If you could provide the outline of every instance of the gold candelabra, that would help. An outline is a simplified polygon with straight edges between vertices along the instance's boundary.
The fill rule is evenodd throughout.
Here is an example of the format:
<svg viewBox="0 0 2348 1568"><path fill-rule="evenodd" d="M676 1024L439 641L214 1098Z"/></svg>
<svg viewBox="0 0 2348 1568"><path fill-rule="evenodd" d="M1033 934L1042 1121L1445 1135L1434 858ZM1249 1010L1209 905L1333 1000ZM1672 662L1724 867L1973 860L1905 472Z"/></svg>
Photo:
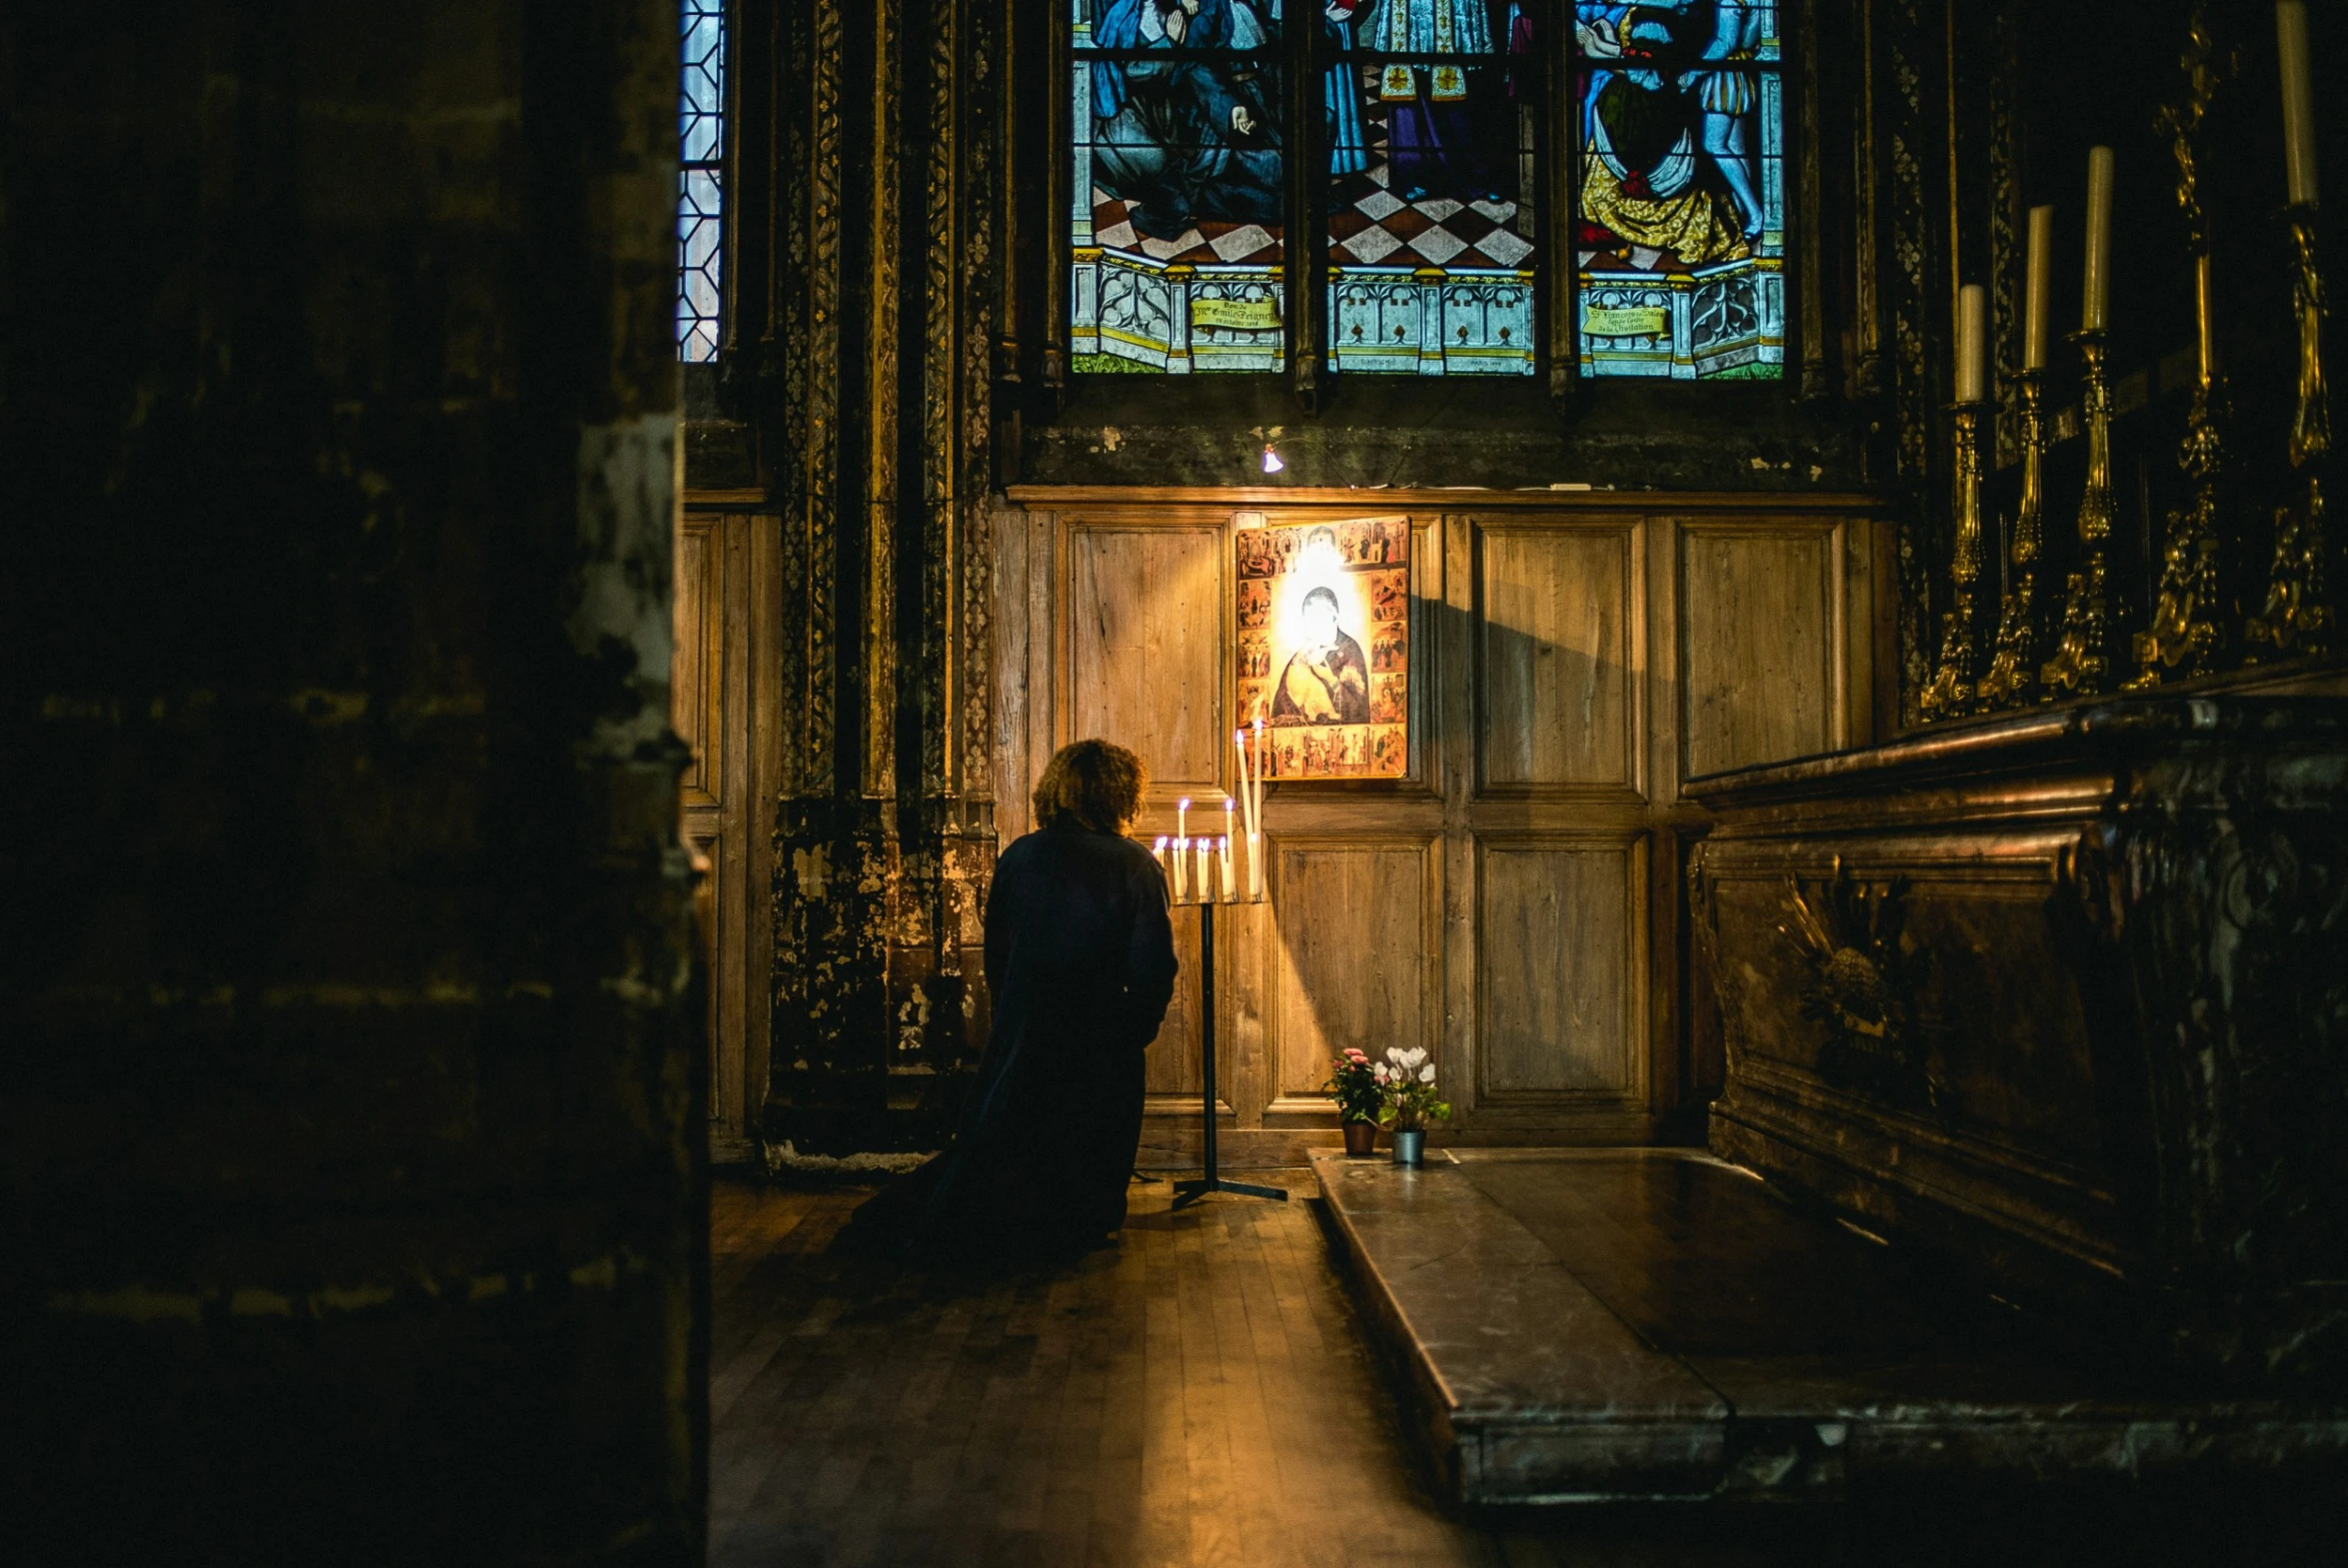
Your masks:
<svg viewBox="0 0 2348 1568"><path fill-rule="evenodd" d="M1959 717L1977 711L1979 698L1973 677L1977 667L1975 593L1981 557L1979 421L1988 404L1966 401L1949 406L1954 422L1955 468L1955 538L1952 565L1955 598L1953 608L1943 617L1940 661L1919 701L1925 722Z"/></svg>
<svg viewBox="0 0 2348 1568"><path fill-rule="evenodd" d="M2323 287L2315 253L2312 205L2295 205L2287 212L2295 249L2294 305L2299 327L2299 365L2297 409L2289 445L2289 459L2300 480L2300 495L2275 513L2275 548L2263 610L2245 624L2245 639L2251 659L2268 650L2275 656L2328 652L2332 624L2331 607L2326 603L2325 550L2321 478L2329 448L2328 398L2323 377L2320 340L2325 314Z"/></svg>
<svg viewBox="0 0 2348 1568"><path fill-rule="evenodd" d="M2131 651L2140 671L2127 690L2155 688L2173 672L2189 677L2209 674L2222 640L2217 617L2220 612L2222 543L2219 492L2223 465L2222 432L2231 415L2217 356L2212 262L2206 218L2198 193L2200 135L2208 110L2222 86L2238 72L2238 51L2220 46L2205 3L2194 4L2187 48L2180 62L2188 88L2183 102L2165 109L2159 118L2170 135L2178 175L2176 193L2195 264L2197 383L2179 463L2192 493L2188 506L2168 512L2155 601L2147 628L2133 637Z"/></svg>
<svg viewBox="0 0 2348 1568"><path fill-rule="evenodd" d="M2102 329L2086 329L2072 335L2086 365L2082 403L2087 443L2087 479L2078 510L2079 569L2067 575L2064 612L2053 657L2041 667L2039 678L2048 698L2102 693L2110 672L2110 630L2105 588L2105 544L2110 535L2113 514L2110 450L2110 403L2105 371L2106 335Z"/></svg>
<svg viewBox="0 0 2348 1568"><path fill-rule="evenodd" d="M2043 545L2043 463L2046 445L2041 371L2027 370L2018 375L2023 443L2021 496L2009 547L2007 585L2002 597L1992 658L1977 687L1980 709L1994 711L2025 705L2034 697L2038 677L2041 610L2036 593L2035 575Z"/></svg>
<svg viewBox="0 0 2348 1568"><path fill-rule="evenodd" d="M2125 687L2131 691L2155 688L2172 672L2190 678L2210 673L2223 640L2216 620L2221 594L2220 478L2223 465L2222 428L2231 413L2224 382L2216 365L2210 256L2205 250L2196 256L2198 378L2178 463L2193 493L2188 506L2167 513L2157 598L2148 627L2134 636L2131 649L2141 673Z"/></svg>

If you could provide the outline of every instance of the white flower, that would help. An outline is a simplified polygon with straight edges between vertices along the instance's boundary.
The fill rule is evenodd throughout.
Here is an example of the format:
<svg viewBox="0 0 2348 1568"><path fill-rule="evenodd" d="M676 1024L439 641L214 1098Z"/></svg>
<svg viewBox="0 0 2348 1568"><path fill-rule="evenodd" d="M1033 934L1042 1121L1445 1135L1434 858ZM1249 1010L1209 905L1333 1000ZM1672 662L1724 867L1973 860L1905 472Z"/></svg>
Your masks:
<svg viewBox="0 0 2348 1568"><path fill-rule="evenodd" d="M1419 1081L1430 1085L1435 1081L1436 1073L1432 1063L1426 1063L1419 1073Z"/></svg>
<svg viewBox="0 0 2348 1568"><path fill-rule="evenodd" d="M1396 1048L1389 1048L1386 1054L1388 1059L1406 1074L1414 1072L1427 1060L1428 1052L1424 1047L1413 1047L1407 1050Z"/></svg>
<svg viewBox="0 0 2348 1568"><path fill-rule="evenodd" d="M1373 1076L1378 1083L1382 1084L1388 1081L1389 1075L1389 1069L1385 1064L1381 1063L1373 1065Z"/></svg>

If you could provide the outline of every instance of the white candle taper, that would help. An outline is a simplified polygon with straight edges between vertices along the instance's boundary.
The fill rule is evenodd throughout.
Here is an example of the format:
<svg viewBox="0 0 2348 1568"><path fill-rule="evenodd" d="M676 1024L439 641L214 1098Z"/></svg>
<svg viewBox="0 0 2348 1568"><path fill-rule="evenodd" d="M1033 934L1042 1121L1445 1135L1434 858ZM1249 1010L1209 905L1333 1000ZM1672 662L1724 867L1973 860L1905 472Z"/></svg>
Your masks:
<svg viewBox="0 0 2348 1568"><path fill-rule="evenodd" d="M2306 14L2302 0L2278 0L2276 16L2285 140L2287 195L2291 205L2316 206L2318 187Z"/></svg>
<svg viewBox="0 0 2348 1568"><path fill-rule="evenodd" d="M1188 844L1186 839L1177 836L1173 842L1174 896L1176 902L1186 901L1187 861Z"/></svg>
<svg viewBox="0 0 2348 1568"><path fill-rule="evenodd" d="M1178 842L1186 842L1186 813L1191 804L1190 797L1184 796L1177 800L1177 821L1176 838Z"/></svg>
<svg viewBox="0 0 2348 1568"><path fill-rule="evenodd" d="M1250 828L1250 844L1251 896L1261 897L1264 889L1260 858L1264 785L1266 770L1264 723L1259 715L1252 722L1254 746L1253 772L1254 787Z"/></svg>
<svg viewBox="0 0 2348 1568"><path fill-rule="evenodd" d="M1167 852L1170 839L1167 835L1161 835L1156 839L1152 852L1163 874L1167 875L1171 887L1171 873L1169 869Z"/></svg>
<svg viewBox="0 0 2348 1568"><path fill-rule="evenodd" d="M2110 238L2114 154L2110 147L2093 147L2089 154L2082 326L2085 331L2102 331L2108 326Z"/></svg>
<svg viewBox="0 0 2348 1568"><path fill-rule="evenodd" d="M2049 355L2051 265L2054 207L2039 206L2029 209L2027 243L2024 358L2023 369L2030 371L2045 370Z"/></svg>
<svg viewBox="0 0 2348 1568"><path fill-rule="evenodd" d="M1986 349L1987 303L1986 289L1980 285L1964 285L1959 291L1957 318L1958 353L1955 386L1955 401L1961 404L1979 403L1986 399Z"/></svg>
<svg viewBox="0 0 2348 1568"><path fill-rule="evenodd" d="M1211 901L1212 897L1208 852L1209 839L1202 835L1193 841L1194 846L1196 886L1199 901Z"/></svg>
<svg viewBox="0 0 2348 1568"><path fill-rule="evenodd" d="M1230 835L1226 834L1217 839L1220 879L1220 896L1224 902L1234 901L1236 889L1235 873L1232 859Z"/></svg>

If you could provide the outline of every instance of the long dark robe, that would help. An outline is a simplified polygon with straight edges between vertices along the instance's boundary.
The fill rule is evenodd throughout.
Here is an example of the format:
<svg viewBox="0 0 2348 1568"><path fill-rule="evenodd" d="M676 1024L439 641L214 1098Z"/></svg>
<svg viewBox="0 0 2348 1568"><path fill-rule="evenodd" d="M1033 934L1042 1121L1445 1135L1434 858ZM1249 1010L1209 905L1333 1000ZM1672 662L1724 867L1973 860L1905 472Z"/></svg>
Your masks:
<svg viewBox="0 0 2348 1568"><path fill-rule="evenodd" d="M1064 1255L1096 1246L1122 1225L1143 1113L1145 1051L1165 1017L1175 974L1164 873L1150 853L1134 840L1075 827L1052 827L1021 837L999 858L987 903L985 964L994 1018L989 1045L954 1141L944 1152L867 1201L854 1217L852 1243L896 1252L910 1260L989 1261Z"/></svg>

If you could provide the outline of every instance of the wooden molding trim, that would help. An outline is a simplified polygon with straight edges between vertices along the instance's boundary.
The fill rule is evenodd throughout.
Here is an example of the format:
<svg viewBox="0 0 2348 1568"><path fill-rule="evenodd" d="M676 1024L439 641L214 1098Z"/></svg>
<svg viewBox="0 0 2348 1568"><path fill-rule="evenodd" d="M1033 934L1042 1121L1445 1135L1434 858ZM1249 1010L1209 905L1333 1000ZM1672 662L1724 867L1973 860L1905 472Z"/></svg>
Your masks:
<svg viewBox="0 0 2348 1568"><path fill-rule="evenodd" d="M1855 492L1708 492L1581 490L1408 489L1059 486L1021 485L1007 488L1006 497L1017 504L1042 508L1150 504L1252 508L1343 507L1388 514L1400 511L1466 513L1505 508L1593 511L1681 516L1706 512L1761 512L1815 517L1821 514L1872 514L1889 510L1887 498Z"/></svg>

